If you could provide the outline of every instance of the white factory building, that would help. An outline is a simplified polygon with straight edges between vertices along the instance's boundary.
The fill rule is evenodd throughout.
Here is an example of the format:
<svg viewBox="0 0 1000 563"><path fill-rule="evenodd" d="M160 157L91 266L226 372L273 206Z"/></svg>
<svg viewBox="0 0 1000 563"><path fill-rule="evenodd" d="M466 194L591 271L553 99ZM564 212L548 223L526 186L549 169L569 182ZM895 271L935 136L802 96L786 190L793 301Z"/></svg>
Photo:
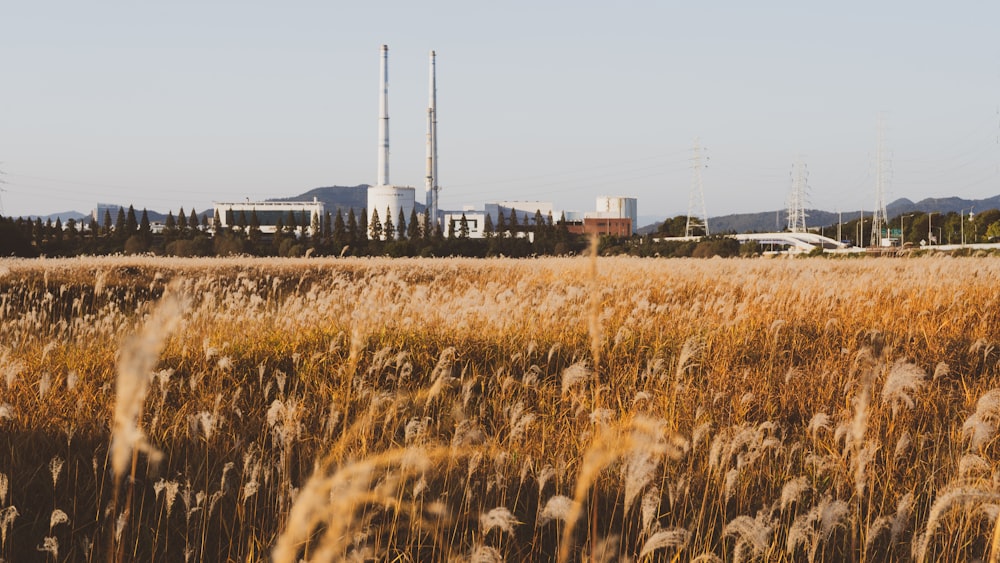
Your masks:
<svg viewBox="0 0 1000 563"><path fill-rule="evenodd" d="M460 236L461 228L461 220L464 214L469 231L469 238L485 238L484 226L486 214L481 211L476 210L470 206L466 206L463 211L457 212L445 212L444 217L445 228L444 233L446 237L452 228L456 237Z"/></svg>
<svg viewBox="0 0 1000 563"><path fill-rule="evenodd" d="M245 220L247 226L251 225L252 217L256 216L262 233L273 234L279 221L287 228L291 219L294 219L298 232L304 227L310 234L314 234L312 226L317 225L322 225L325 211L324 203L314 198L313 201L218 202L214 204L214 212L219 218L221 224L213 226L218 230L235 227Z"/></svg>
<svg viewBox="0 0 1000 563"><path fill-rule="evenodd" d="M535 201L500 201L485 203L485 214L489 215L494 227L498 224L500 214L503 215L505 224L509 224L511 212L513 210L517 219L518 224L522 226L526 225L534 226L535 222L536 213L540 211L543 219L547 220L549 214L553 212L553 206L552 202ZM554 216L553 220L558 220L558 216Z"/></svg>

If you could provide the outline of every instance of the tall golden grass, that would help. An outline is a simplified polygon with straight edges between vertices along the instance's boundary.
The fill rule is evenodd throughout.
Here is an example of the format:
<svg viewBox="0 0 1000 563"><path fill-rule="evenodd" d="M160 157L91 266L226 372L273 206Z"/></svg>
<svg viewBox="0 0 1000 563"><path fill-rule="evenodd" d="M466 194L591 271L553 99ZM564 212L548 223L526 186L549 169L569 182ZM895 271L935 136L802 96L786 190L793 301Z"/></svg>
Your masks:
<svg viewBox="0 0 1000 563"><path fill-rule="evenodd" d="M0 262L0 559L221 561L378 560L407 561L648 561L909 561L998 559L1000 383L1000 261L969 258L826 260L653 260L585 257L529 260L179 259L113 257Z"/></svg>

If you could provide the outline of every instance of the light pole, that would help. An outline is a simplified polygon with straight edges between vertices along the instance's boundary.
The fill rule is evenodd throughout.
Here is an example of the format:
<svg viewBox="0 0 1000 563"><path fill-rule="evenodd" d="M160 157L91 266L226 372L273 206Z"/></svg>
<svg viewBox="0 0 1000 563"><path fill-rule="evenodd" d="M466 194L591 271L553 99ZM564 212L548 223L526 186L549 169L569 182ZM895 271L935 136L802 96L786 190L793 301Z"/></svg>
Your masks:
<svg viewBox="0 0 1000 563"><path fill-rule="evenodd" d="M961 236L962 241L962 245L964 248L965 244L964 226L965 218L965 209L961 209L960 214ZM973 211L974 207L969 207L969 221L973 221L974 214Z"/></svg>
<svg viewBox="0 0 1000 563"><path fill-rule="evenodd" d="M904 240L903 229L903 221L904 217L908 217L906 218L912 217L912 213L911 215L905 215L905 216L901 214L900 217L900 233L899 246L902 247L903 245Z"/></svg>

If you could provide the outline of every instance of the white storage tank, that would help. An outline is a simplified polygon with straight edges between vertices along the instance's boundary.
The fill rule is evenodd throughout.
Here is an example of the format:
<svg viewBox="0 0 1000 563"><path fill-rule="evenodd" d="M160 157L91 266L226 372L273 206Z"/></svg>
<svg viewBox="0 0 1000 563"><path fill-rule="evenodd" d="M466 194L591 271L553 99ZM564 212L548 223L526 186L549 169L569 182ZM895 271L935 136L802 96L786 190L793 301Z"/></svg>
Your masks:
<svg viewBox="0 0 1000 563"><path fill-rule="evenodd" d="M394 226L398 225L400 208L402 208L405 220L408 225L415 203L415 188L406 186L393 186L372 186L368 188L367 201L367 214L369 227L371 223L375 212L377 210L380 223L384 226L386 222L387 211L391 211L391 215Z"/></svg>

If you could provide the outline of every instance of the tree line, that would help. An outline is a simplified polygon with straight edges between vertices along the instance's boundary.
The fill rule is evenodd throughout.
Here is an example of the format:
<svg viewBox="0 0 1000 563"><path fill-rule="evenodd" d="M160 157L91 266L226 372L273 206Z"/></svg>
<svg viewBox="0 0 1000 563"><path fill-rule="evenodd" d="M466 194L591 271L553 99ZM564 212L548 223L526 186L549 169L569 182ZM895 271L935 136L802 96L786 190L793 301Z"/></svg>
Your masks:
<svg viewBox="0 0 1000 563"><path fill-rule="evenodd" d="M471 238L468 219L463 215L443 232L414 210L406 219L401 208L395 216L387 209L381 220L375 211L370 225L365 210L356 214L353 208L325 213L321 218L305 213L291 211L276 221L273 232L263 232L256 211L227 211L224 224L217 211L211 216L181 209L175 214L170 210L161 228L154 229L146 209L139 212L130 206L119 208L115 219L107 209L102 221L50 220L0 217L0 256L64 256L122 254L146 254L180 256L216 256L241 255L289 257L311 255L365 256L520 256L578 253L588 245L585 237L571 234L563 218L556 222L537 211L533 221L519 221L513 209L508 220L501 214L495 226L488 215L483 228L483 238Z"/></svg>

